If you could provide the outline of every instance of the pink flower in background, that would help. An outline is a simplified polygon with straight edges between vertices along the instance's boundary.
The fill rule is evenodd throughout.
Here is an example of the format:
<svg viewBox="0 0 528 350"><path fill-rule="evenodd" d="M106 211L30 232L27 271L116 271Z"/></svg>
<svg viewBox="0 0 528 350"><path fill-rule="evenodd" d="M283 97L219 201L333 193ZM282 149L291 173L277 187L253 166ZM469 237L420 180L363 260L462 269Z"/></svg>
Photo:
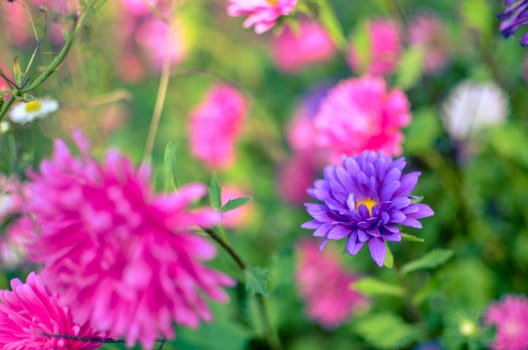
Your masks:
<svg viewBox="0 0 528 350"><path fill-rule="evenodd" d="M79 324L73 321L71 313L69 309L58 304L58 295L48 291L37 274L31 272L28 276L25 284L17 278L11 280L11 291L5 290L0 291L0 345L1 349L24 350L53 350L57 349L80 350L89 350L98 348L102 344L63 338L52 338L43 334L59 334L83 337L91 337L102 336L84 324Z"/></svg>
<svg viewBox="0 0 528 350"><path fill-rule="evenodd" d="M0 23L2 23L2 30L6 30L6 37L14 44L18 46L23 46L29 43L34 38L31 29L29 20L22 4L18 2L11 2L13 3L4 2L0 8Z"/></svg>
<svg viewBox="0 0 528 350"><path fill-rule="evenodd" d="M175 65L182 61L186 54L186 48L183 41L183 37L178 26L174 26L175 31L173 34L174 38L171 42L170 50L167 53L167 37L169 33L170 26L166 23L155 17L152 17L142 22L136 30L135 35L135 39L139 47L141 47L147 56L152 67L160 71L166 56L168 53L170 64Z"/></svg>
<svg viewBox="0 0 528 350"><path fill-rule="evenodd" d="M212 315L202 295L224 303L228 298L222 287L234 285L234 281L227 276L204 266L202 261L213 259L216 253L215 247L205 239L192 231L192 227L207 227L221 223L221 214L209 208L188 209L189 205L207 193L207 188L202 184L192 184L180 187L175 193L155 195L150 188L150 169L145 166L136 170L128 159L115 150L107 153L104 161L98 162L90 156L88 142L79 134L74 134L75 140L80 152L80 157L73 157L62 140L56 140L53 158L42 161L40 172L28 173L32 181L27 191L33 194L29 197L28 208L39 227L27 249L33 261L44 263L42 278L50 290L60 292L62 304L71 307L75 321L83 323L88 321L93 328L108 332L113 337L125 337L128 347L140 342L146 349L152 349L155 340L160 337L171 338L175 337L173 323L194 328L198 327L201 320L211 321Z"/></svg>
<svg viewBox="0 0 528 350"><path fill-rule="evenodd" d="M223 226L230 228L234 228L242 226L248 219L251 209L252 203L250 202L236 209L223 213ZM221 199L222 205L225 205L229 200L249 196L244 190L235 185L226 185L222 186L222 190Z"/></svg>
<svg viewBox="0 0 528 350"><path fill-rule="evenodd" d="M495 340L492 345L492 349L497 350L524 350L528 349L528 335L526 331L528 328L528 299L524 296L508 295L499 302L490 305L484 316L485 324L496 326L496 333Z"/></svg>
<svg viewBox="0 0 528 350"><path fill-rule="evenodd" d="M277 191L280 197L287 203L296 205L303 204L308 197L307 189L312 185L318 171L317 167L315 165L313 154L306 152L300 152L295 154L281 165L278 170L277 187Z"/></svg>
<svg viewBox="0 0 528 350"><path fill-rule="evenodd" d="M123 8L127 13L133 16L137 16L149 14L150 12L147 6L145 6L144 0L122 0ZM154 7L156 4L156 0L148 0Z"/></svg>
<svg viewBox="0 0 528 350"><path fill-rule="evenodd" d="M297 244L296 249L296 270L295 277L299 292L307 304L307 312L310 317L325 327L335 327L346 321L359 309L365 308L368 304L368 300L365 296L351 288L350 284L358 280L356 276L345 269L337 258L338 253L330 250L320 251L318 242L304 241Z"/></svg>
<svg viewBox="0 0 528 350"><path fill-rule="evenodd" d="M298 33L293 31L290 26L286 25L281 33L272 39L272 53L275 64L280 69L286 72L296 72L310 65L327 61L335 55L336 49L331 39L321 25L315 21L305 20L301 20Z"/></svg>
<svg viewBox="0 0 528 350"><path fill-rule="evenodd" d="M373 75L387 75L393 72L398 64L402 49L401 36L400 28L394 21L382 19L367 21L367 33L369 45L365 57L362 57L362 54L358 52L359 48L351 46L348 53L348 61L352 69L361 72Z"/></svg>
<svg viewBox="0 0 528 350"><path fill-rule="evenodd" d="M384 79L369 76L358 79L352 78L341 82L331 90L323 103L315 121L318 144L329 151L332 160L335 164L340 161L342 155L357 155L366 150L371 150L377 152L382 151L387 155L398 155L402 153L401 144L403 140L402 127L408 125L411 119L411 115L407 98L403 92L397 89L388 91Z"/></svg>
<svg viewBox="0 0 528 350"><path fill-rule="evenodd" d="M246 102L240 92L234 88L224 84L219 84L210 89L202 103L191 112L190 127L190 143L192 155L203 162L209 167L213 169L225 168L231 165L234 160L234 154L235 142L241 131L242 126L247 110Z"/></svg>
<svg viewBox="0 0 528 350"><path fill-rule="evenodd" d="M228 7L228 14L233 17L244 16L248 16L244 23L244 29L253 26L256 34L261 34L269 30L274 27L278 19L282 16L290 14L296 6L297 0L230 0Z"/></svg>
<svg viewBox="0 0 528 350"><path fill-rule="evenodd" d="M423 15L415 18L411 23L408 29L408 40L411 46L421 48L425 54L424 61L424 66L426 71L434 73L442 69L447 64L450 57L451 45L448 38L448 34L444 25L435 15Z"/></svg>

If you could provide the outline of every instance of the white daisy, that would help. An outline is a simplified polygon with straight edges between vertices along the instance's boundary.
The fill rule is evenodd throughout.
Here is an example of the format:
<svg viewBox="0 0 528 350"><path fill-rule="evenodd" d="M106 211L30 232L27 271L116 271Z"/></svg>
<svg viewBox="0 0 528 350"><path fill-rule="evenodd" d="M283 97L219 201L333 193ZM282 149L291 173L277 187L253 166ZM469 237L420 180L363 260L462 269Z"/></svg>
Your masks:
<svg viewBox="0 0 528 350"><path fill-rule="evenodd" d="M499 86L492 82L476 82L467 80L461 83L454 88L444 102L442 108L442 118L445 126L452 138L459 140L463 140L468 138L473 134L489 126L501 123L505 119L509 112L509 105L507 94Z"/></svg>
<svg viewBox="0 0 528 350"><path fill-rule="evenodd" d="M59 106L58 102L52 99L48 98L43 98L41 99L35 99L31 101L27 102L20 103L16 105L11 109L9 116L12 122L24 124L25 123L30 122L38 118L41 118L57 110Z"/></svg>

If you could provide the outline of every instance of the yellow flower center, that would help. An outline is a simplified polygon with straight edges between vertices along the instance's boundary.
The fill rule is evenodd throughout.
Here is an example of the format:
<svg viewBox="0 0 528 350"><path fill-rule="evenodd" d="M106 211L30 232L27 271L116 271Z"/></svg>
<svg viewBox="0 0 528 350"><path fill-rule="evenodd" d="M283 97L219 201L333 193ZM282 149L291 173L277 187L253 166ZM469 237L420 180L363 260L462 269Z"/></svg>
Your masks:
<svg viewBox="0 0 528 350"><path fill-rule="evenodd" d="M41 102L37 100L32 100L34 101L27 102L25 105L25 111L29 113L36 112L42 109L42 104Z"/></svg>
<svg viewBox="0 0 528 350"><path fill-rule="evenodd" d="M368 198L366 199L357 201L356 206L356 210L358 210L359 209L361 205L365 205L367 208L369 212L370 216L372 216L372 209L375 205L379 205L377 201L370 198Z"/></svg>

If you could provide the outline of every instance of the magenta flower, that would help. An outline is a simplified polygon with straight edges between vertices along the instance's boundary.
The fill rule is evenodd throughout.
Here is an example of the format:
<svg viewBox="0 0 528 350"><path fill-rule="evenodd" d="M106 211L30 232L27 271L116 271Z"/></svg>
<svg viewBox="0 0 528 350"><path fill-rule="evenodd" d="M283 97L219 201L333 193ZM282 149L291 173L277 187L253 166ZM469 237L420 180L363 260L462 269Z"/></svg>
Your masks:
<svg viewBox="0 0 528 350"><path fill-rule="evenodd" d="M247 109L247 105L242 95L235 88L222 84L214 87L210 90L202 103L191 112L190 129L190 145L192 155L202 161L209 167L213 169L220 169L228 167L233 163L235 155L234 149L236 140L240 133Z"/></svg>
<svg viewBox="0 0 528 350"><path fill-rule="evenodd" d="M230 0L228 7L228 14L233 17L244 16L248 16L244 23L244 29L253 26L256 34L261 34L269 30L274 27L278 19L282 16L290 14L296 6L297 0Z"/></svg>
<svg viewBox="0 0 528 350"><path fill-rule="evenodd" d="M0 291L0 348L7 350L54 350L58 349L77 350L89 350L98 348L101 344L92 342L55 337L46 336L46 334L65 335L92 338L101 335L84 324L79 324L73 321L71 311L67 308L58 304L58 295L47 290L36 273L32 272L28 276L25 284L17 278L11 280L11 291L5 290Z"/></svg>
<svg viewBox="0 0 528 350"><path fill-rule="evenodd" d="M338 163L342 155L357 155L365 150L382 151L389 155L401 155L401 144L403 140L401 128L409 124L411 117L408 100L403 92L396 89L387 92L385 81L381 78L371 77L364 77L359 79L349 79L340 83L332 89L324 101L316 118L315 123L317 130L317 141L320 146L330 151L332 161Z"/></svg>
<svg viewBox="0 0 528 350"><path fill-rule="evenodd" d="M277 67L283 71L292 73L303 69L311 65L327 61L335 55L336 49L331 39L323 27L318 22L307 20L301 20L299 24L299 28L298 32L294 32L290 26L285 26L282 33L272 39L272 53L273 59Z"/></svg>
<svg viewBox="0 0 528 350"><path fill-rule="evenodd" d="M528 299L524 296L508 295L499 302L490 305L484 316L485 324L496 326L496 334L494 343L492 345L492 349L497 350L524 350L528 349L528 335L526 331L528 327Z"/></svg>
<svg viewBox="0 0 528 350"><path fill-rule="evenodd" d="M367 242L371 256L378 266L383 266L386 255L385 241L402 241L399 225L417 228L423 227L418 220L435 214L428 205L413 202L411 193L416 185L420 172L413 172L403 175L403 170L406 163L403 157L393 161L391 157L378 153L366 151L359 156L343 157L342 165L330 165L324 169L324 179L317 180L308 192L315 199L322 203L305 203L307 212L314 218L301 226L306 229L316 229L312 236L324 238L321 247L325 246L328 240L339 240L346 239L346 252L355 256Z"/></svg>
<svg viewBox="0 0 528 350"><path fill-rule="evenodd" d="M228 298L222 287L233 285L234 281L225 275L204 266L201 262L215 257L215 246L192 231L192 227L205 227L221 223L221 214L211 209L201 208L190 210L188 206L208 192L204 184L192 184L180 187L177 192L155 196L149 185L150 172L148 167L134 168L128 159L115 150L109 152L100 164L90 156L88 142L78 134L74 136L81 155L73 158L63 140L56 140L53 159L43 160L39 173L31 172L30 196L28 207L39 226L33 242L28 245L28 251L33 261L45 263L42 277L49 289L61 293L61 303L72 308L75 318L81 322L89 321L92 327L107 332L114 337L125 337L128 347L139 341L147 349L151 349L157 337L174 338L173 321L180 325L196 328L202 320L211 321L212 315L201 295L206 295L217 301L225 302Z"/></svg>
<svg viewBox="0 0 528 350"><path fill-rule="evenodd" d="M349 319L358 309L365 308L368 304L368 300L365 296L351 288L351 284L357 280L356 276L345 269L337 258L338 254L328 251L321 253L318 248L318 243L305 241L296 245L296 268L295 277L300 295L307 302L307 314L313 319L325 327L335 327Z"/></svg>
<svg viewBox="0 0 528 350"><path fill-rule="evenodd" d="M418 17L414 18L408 29L408 39L411 46L421 48L424 53L424 64L426 71L433 73L442 69L447 63L450 57L451 51L451 44L449 40L448 34L444 25L435 15L423 15Z"/></svg>
<svg viewBox="0 0 528 350"><path fill-rule="evenodd" d="M393 72L397 67L402 50L401 33L399 26L393 20L380 19L372 20L367 23L367 33L369 40L369 46L365 57L361 57L358 53L358 48L351 46L348 53L348 61L350 66L354 70L373 75L387 75Z"/></svg>

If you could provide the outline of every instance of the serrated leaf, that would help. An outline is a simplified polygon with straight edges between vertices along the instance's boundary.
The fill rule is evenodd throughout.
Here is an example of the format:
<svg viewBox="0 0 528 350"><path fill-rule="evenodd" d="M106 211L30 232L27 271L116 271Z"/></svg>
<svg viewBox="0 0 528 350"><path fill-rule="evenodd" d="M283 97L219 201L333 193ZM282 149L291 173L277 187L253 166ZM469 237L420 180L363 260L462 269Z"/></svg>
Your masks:
<svg viewBox="0 0 528 350"><path fill-rule="evenodd" d="M435 249L422 257L418 259L408 263L403 266L401 270L404 273L409 273L417 270L424 269L431 269L437 267L441 265L451 258L453 254L453 250L441 249Z"/></svg>
<svg viewBox="0 0 528 350"><path fill-rule="evenodd" d="M217 178L216 174L213 174L210 184L209 189L209 198L210 206L215 209L219 209L222 207L221 202L221 188Z"/></svg>
<svg viewBox="0 0 528 350"><path fill-rule="evenodd" d="M384 266L388 268L393 268L394 262L394 257L390 248L388 245L388 244L385 240L386 252L386 257L384 262Z"/></svg>
<svg viewBox="0 0 528 350"><path fill-rule="evenodd" d="M406 241L417 242L425 242L425 239L412 235L405 233L401 232L402 240Z"/></svg>
<svg viewBox="0 0 528 350"><path fill-rule="evenodd" d="M396 75L396 85L403 89L407 89L414 86L418 81L421 76L423 71L423 67L425 52L422 48L416 47L412 47L406 50L405 50L401 58Z"/></svg>
<svg viewBox="0 0 528 350"><path fill-rule="evenodd" d="M395 315L388 313L370 315L356 321L354 325L355 332L366 340L373 348L380 349L400 349L405 347L419 338L420 334L420 330L415 326L406 323L401 319Z"/></svg>
<svg viewBox="0 0 528 350"><path fill-rule="evenodd" d="M394 296L403 297L404 295L404 290L402 287L395 285L386 283L370 277L366 277L368 278L363 278L358 281L351 284L350 286L351 288L369 296L378 295L390 295Z"/></svg>
<svg viewBox="0 0 528 350"><path fill-rule="evenodd" d="M251 293L267 296L269 292L268 287L269 275L268 270L260 267L249 267L244 270L244 274L246 285L246 290Z"/></svg>
<svg viewBox="0 0 528 350"><path fill-rule="evenodd" d="M241 198L230 199L221 209L222 212L227 212L233 210L242 206L246 204L252 200L252 198L250 197L239 197Z"/></svg>
<svg viewBox="0 0 528 350"><path fill-rule="evenodd" d="M173 143L168 143L165 149L164 154L164 167L165 189L168 191L173 190L177 187L176 183L177 183L175 171L176 160L177 146Z"/></svg>

